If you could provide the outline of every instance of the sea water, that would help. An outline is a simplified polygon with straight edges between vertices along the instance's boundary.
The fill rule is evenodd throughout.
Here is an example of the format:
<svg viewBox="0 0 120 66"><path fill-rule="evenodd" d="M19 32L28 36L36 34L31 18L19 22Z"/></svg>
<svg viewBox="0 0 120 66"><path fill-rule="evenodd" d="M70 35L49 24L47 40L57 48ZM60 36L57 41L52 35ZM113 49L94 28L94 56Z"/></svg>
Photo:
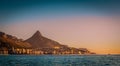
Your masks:
<svg viewBox="0 0 120 66"><path fill-rule="evenodd" d="M0 66L120 66L120 55L0 55Z"/></svg>

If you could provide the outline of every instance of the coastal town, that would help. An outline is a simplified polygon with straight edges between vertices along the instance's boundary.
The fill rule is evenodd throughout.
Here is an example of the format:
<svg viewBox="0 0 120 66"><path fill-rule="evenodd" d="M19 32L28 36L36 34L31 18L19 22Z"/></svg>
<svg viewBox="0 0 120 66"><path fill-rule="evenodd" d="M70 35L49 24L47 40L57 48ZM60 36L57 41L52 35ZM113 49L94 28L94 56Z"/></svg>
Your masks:
<svg viewBox="0 0 120 66"><path fill-rule="evenodd" d="M31 54L35 55L48 54L56 54L60 55L67 54L89 54L89 51L86 51L86 48L85 51L82 47L82 49L77 49L69 48L65 50L66 49L60 48L59 49L53 48L46 48L38 49L40 48L36 49L30 49L20 48L16 48L8 49L4 47L2 48L0 48L0 54L7 54L5 55L10 54L29 54L33 55Z"/></svg>
<svg viewBox="0 0 120 66"><path fill-rule="evenodd" d="M14 55L12 54L20 55L24 54L29 55L40 55L53 54L58 55L73 54L96 54L91 52L85 48L79 48L69 47L65 45L57 44L56 44L52 46L52 43L56 43L57 42L44 38L41 39L45 39L46 43L48 40L50 44L51 42L51 45L47 45L47 44L43 47L34 47L29 43L25 41L24 41L21 39L19 39L13 36L6 34L2 32L0 32L0 54L8 55L9 54ZM36 36L35 37L34 39L38 39L36 38L40 39L38 38L42 35L37 31L32 37ZM41 43L42 41L39 40ZM37 42L38 44L40 43L38 42Z"/></svg>

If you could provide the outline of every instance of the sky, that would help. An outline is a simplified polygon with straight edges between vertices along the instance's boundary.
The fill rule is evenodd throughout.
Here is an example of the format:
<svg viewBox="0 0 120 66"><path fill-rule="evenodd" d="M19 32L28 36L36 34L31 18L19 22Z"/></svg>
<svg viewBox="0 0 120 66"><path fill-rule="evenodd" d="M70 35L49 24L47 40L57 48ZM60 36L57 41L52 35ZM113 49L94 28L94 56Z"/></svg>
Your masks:
<svg viewBox="0 0 120 66"><path fill-rule="evenodd" d="M118 0L0 0L0 31L2 31L8 34L21 38L25 40L32 36L38 29L42 34L44 36L59 42L59 43L67 45L71 47L82 48L86 48L91 51L95 52L99 54L109 54L107 53L114 54L120 54L120 8L120 1Z"/></svg>

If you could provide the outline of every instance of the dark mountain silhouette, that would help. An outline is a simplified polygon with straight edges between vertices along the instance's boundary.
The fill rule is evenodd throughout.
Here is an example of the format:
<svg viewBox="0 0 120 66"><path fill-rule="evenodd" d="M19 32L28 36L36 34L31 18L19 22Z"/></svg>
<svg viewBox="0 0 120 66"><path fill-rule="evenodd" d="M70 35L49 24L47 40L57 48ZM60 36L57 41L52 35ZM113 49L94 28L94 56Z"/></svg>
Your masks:
<svg viewBox="0 0 120 66"><path fill-rule="evenodd" d="M42 34L38 31L36 31L36 32L33 36L26 40L26 42L30 43L32 46L32 47L37 48L53 48L57 46L58 47L68 47L65 45L63 45L53 40L47 38L41 35Z"/></svg>
<svg viewBox="0 0 120 66"><path fill-rule="evenodd" d="M24 54L28 53L29 55L29 53L34 54L35 52L39 52L42 51L45 55L47 51L47 54L54 54L56 52L58 54L62 53L65 54L63 53L70 54L79 54L80 51L82 55L83 54L91 54L91 52L85 48L80 48L68 47L67 45L63 45L55 41L50 39L43 36L42 35L39 31L36 31L34 35L28 39L24 41L25 40L19 39L17 37L10 35L3 33L5 32L0 32L0 54L2 51L2 54L6 53L6 55L8 51L8 54L22 54L20 53Z"/></svg>
<svg viewBox="0 0 120 66"><path fill-rule="evenodd" d="M17 48L31 48L31 45L27 42L23 41L22 39L18 39L17 37L6 34L4 32L0 32L0 48L5 47L8 49L11 49L12 47Z"/></svg>

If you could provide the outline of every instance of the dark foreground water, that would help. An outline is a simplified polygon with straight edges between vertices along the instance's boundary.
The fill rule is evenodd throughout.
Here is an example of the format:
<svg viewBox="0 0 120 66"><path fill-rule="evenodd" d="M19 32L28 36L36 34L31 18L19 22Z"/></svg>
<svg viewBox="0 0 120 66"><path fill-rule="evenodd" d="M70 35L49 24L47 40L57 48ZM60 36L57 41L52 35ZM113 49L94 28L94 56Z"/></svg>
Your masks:
<svg viewBox="0 0 120 66"><path fill-rule="evenodd" d="M120 55L41 55L37 56L33 55L0 55L0 66L120 66Z"/></svg>

